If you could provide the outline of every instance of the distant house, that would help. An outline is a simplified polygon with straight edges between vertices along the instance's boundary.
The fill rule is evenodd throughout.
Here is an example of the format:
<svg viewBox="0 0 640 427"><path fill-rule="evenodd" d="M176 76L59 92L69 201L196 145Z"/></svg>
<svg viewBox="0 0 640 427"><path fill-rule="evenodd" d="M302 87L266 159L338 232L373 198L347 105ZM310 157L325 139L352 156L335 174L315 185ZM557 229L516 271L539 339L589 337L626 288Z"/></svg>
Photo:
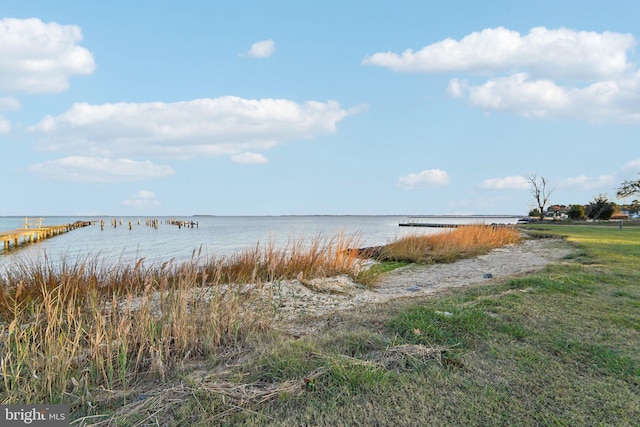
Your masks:
<svg viewBox="0 0 640 427"><path fill-rule="evenodd" d="M567 215L569 208L568 206L564 205L551 205L547 210L545 214L546 217L550 217L556 220L566 219L568 217Z"/></svg>
<svg viewBox="0 0 640 427"><path fill-rule="evenodd" d="M630 218L630 216L628 214L624 213L616 213L610 217L610 220L629 220Z"/></svg>
<svg viewBox="0 0 640 427"><path fill-rule="evenodd" d="M627 209L622 209L621 212L622 214L627 215L628 218L636 218L634 219L640 218L640 212L631 211Z"/></svg>

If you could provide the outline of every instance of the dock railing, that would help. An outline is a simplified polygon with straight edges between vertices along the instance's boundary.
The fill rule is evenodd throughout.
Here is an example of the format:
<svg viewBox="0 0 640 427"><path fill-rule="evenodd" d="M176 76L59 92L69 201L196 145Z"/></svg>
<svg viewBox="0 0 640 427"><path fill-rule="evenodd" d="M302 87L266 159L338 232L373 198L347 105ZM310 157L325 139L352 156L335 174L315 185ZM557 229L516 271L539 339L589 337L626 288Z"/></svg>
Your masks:
<svg viewBox="0 0 640 427"><path fill-rule="evenodd" d="M44 218L40 217L36 219L27 217L25 217L24 227L22 227L26 229L35 228L43 228L43 219Z"/></svg>

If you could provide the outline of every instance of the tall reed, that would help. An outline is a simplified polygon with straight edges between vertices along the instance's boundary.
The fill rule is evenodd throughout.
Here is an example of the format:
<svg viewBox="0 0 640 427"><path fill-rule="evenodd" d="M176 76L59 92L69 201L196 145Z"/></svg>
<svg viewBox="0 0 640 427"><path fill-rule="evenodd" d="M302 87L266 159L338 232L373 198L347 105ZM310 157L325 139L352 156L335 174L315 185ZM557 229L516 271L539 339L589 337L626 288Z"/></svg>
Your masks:
<svg viewBox="0 0 640 427"><path fill-rule="evenodd" d="M284 247L277 247L272 241L263 246L259 244L252 248L237 252L228 257L212 258L205 266L205 270L209 276L226 283L252 283L259 280L269 282L277 280L305 277L325 277L340 274L352 274L361 262L356 251L351 250L359 246L360 239L358 235L347 235L342 232L333 237L318 235L311 239L290 239Z"/></svg>
<svg viewBox="0 0 640 427"><path fill-rule="evenodd" d="M146 266L142 260L134 265L115 263L88 257L71 262L64 260L57 262L47 259L25 261L10 268L0 281L0 403L50 403L63 402L78 404L92 401L98 389L117 392L126 400L126 393L141 375L151 375L161 379L188 359L205 357L221 346L237 341L265 325L273 307L259 290L266 281L303 276L322 276L352 273L359 261L355 252L347 250L358 241L342 234L331 239L320 236L310 240L292 240L282 249L271 243L236 253L227 257L212 257L202 261L196 254L190 262Z"/></svg>
<svg viewBox="0 0 640 427"><path fill-rule="evenodd" d="M399 239L377 250L376 258L389 261L403 261L424 263L451 262L459 258L474 256L505 245L515 243L520 240L520 233L516 228L505 226L496 226L476 224L464 226L434 234L426 235L413 234Z"/></svg>

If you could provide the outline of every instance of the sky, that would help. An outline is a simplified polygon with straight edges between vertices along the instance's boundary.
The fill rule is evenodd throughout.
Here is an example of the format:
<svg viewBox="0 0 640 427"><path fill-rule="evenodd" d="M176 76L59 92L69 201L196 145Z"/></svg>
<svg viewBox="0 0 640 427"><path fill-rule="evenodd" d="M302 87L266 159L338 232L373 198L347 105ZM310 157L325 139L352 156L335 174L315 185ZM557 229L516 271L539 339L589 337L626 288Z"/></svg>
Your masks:
<svg viewBox="0 0 640 427"><path fill-rule="evenodd" d="M545 177L553 204L586 204L601 194L619 203L631 202L614 198L622 181L639 178L640 164L640 64L638 54L640 3L635 0L591 1L348 1L130 1L5 1L0 10L0 216L105 215L142 216L181 215L329 215L527 214L534 206L528 177Z"/></svg>

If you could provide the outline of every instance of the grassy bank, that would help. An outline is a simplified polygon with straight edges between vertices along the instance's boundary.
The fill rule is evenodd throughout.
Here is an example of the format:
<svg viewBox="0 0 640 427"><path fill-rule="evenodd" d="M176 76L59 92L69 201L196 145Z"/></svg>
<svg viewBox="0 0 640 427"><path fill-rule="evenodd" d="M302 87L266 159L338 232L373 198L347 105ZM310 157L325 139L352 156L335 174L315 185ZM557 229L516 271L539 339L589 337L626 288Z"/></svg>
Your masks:
<svg viewBox="0 0 640 427"><path fill-rule="evenodd" d="M640 229L547 227L543 233L568 236L565 243L576 247L574 256L537 274L511 279L503 283L452 291L445 296L401 301L332 316L324 333L295 338L273 332L264 334L244 346L216 373L198 371L184 376L169 389L152 391L148 398L122 409L119 416L123 424L157 420L179 425L346 425L636 425L640 415L640 321L639 256Z"/></svg>
<svg viewBox="0 0 640 427"><path fill-rule="evenodd" d="M271 403L258 414L243 412L232 421L237 424L319 425L636 425L640 415L640 358L636 350L640 347L640 272L637 267L640 255L640 230L630 229L579 227L551 227L543 232L567 235L569 244L576 246L576 257L536 275L512 279L503 284L451 292L448 296L396 303L337 322L339 327L323 337L279 344L296 355L286 357L302 372L324 372L315 382L313 389L286 400ZM411 349L416 347L423 352L399 351L380 360L379 355L397 347ZM289 381L297 375L290 371L276 371L278 381ZM267 360L277 359L288 353L281 349L268 354ZM250 369L256 376L264 367Z"/></svg>
<svg viewBox="0 0 640 427"><path fill-rule="evenodd" d="M269 327L273 306L252 290L265 280L321 274L357 273L352 242L335 239L316 245L304 244L283 253L269 247L209 263L203 270L194 263L180 266L99 268L89 263L69 266L64 275L38 265L18 267L3 286L2 375L0 390L4 402L71 402L78 423L109 425L413 425L633 425L640 415L640 359L636 350L640 348L639 229L546 226L542 233L569 235L566 243L576 247L575 256L538 274L512 279L503 283L452 291L444 296L400 301L307 321L327 325L323 332L296 338ZM229 286L242 273L254 286ZM309 262L287 268L302 257ZM468 246L459 256L476 253ZM327 265L318 262L327 253ZM287 254L298 254L287 263Z"/></svg>

